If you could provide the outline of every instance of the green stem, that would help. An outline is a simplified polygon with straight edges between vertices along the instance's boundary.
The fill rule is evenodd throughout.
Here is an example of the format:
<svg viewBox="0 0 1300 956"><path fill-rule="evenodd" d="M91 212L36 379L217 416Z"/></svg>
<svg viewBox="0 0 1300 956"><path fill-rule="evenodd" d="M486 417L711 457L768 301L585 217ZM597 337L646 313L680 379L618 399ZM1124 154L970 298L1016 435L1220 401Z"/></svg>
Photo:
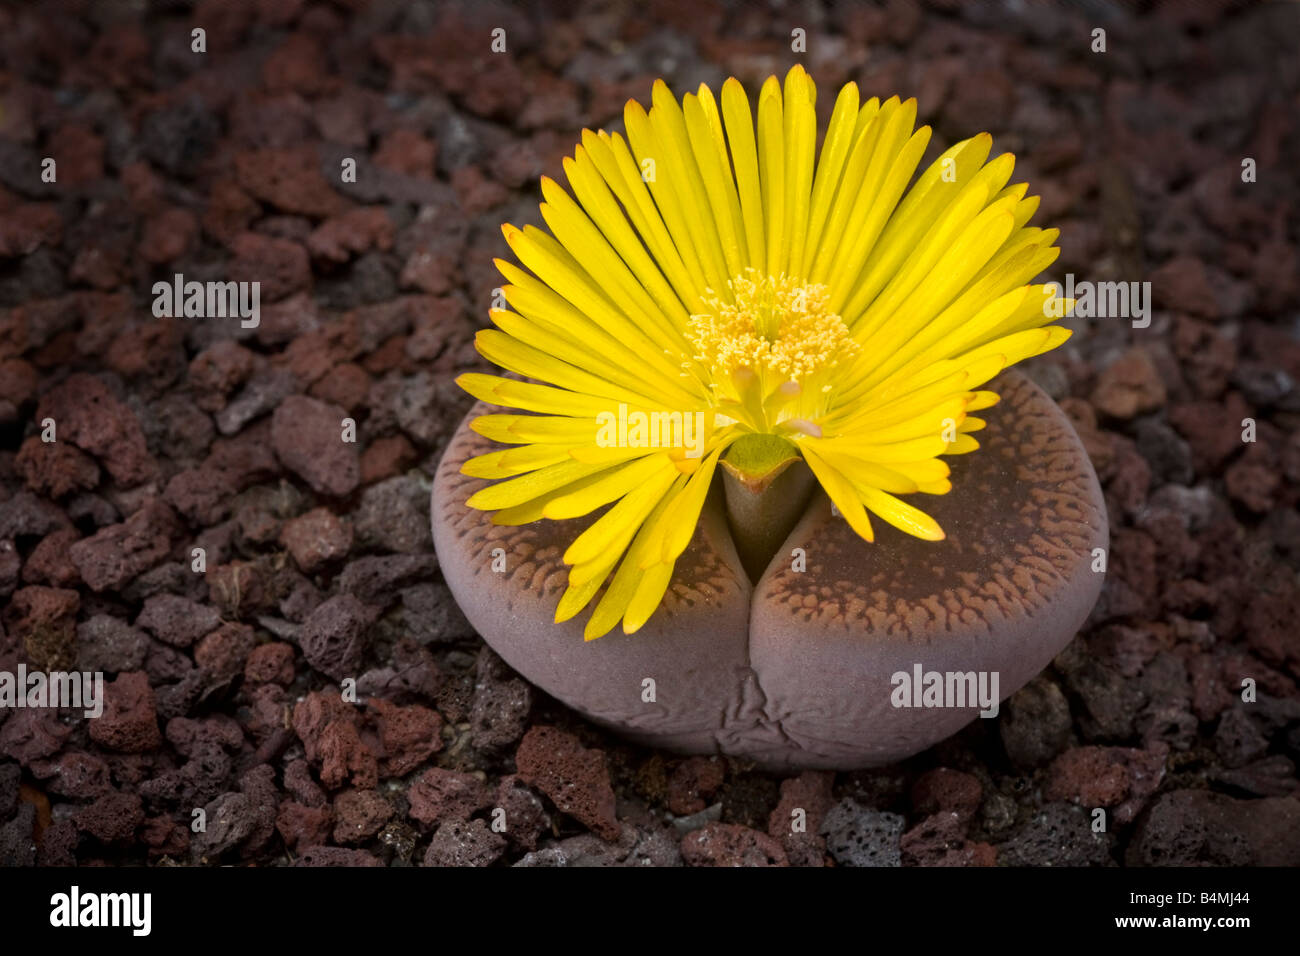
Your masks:
<svg viewBox="0 0 1300 956"><path fill-rule="evenodd" d="M727 515L732 536L743 565L752 582L756 583L804 511L815 486L813 475L791 442L774 435L749 435L736 442L722 460Z"/></svg>

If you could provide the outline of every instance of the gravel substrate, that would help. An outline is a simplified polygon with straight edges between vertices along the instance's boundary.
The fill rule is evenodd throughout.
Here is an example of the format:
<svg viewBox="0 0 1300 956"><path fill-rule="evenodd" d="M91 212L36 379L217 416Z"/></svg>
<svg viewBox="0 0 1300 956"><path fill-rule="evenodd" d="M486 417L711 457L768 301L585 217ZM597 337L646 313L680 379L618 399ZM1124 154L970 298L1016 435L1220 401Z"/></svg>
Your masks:
<svg viewBox="0 0 1300 956"><path fill-rule="evenodd" d="M0 709L0 864L517 865L1300 865L1300 258L1298 6L1217 2L1068 9L1009 3L763 4L686 0L558 5L213 0L132 4L68 2L0 6L0 669L104 671L106 710L93 721L72 710ZM1116 318L1076 319L1073 340L1026 368L1074 420L1106 490L1112 544L1104 595L1077 639L1000 712L908 762L877 771L773 776L726 758L681 757L624 744L531 689L482 645L443 585L429 531L429 486L439 455L470 402L451 379L484 364L471 347L500 281L491 258L508 254L499 224L540 223L538 176L556 176L583 127L621 127L621 106L662 75L678 93L736 74L749 88L798 60L818 81L823 112L841 83L856 79L866 95L914 95L935 136L929 153L986 129L1043 201L1035 222L1063 229L1053 277L1152 283L1149 327ZM152 286L177 275L197 282L260 281L261 321L154 317ZM806 30L807 52L791 53L792 29ZM496 27L505 29L506 53L490 52Z"/></svg>

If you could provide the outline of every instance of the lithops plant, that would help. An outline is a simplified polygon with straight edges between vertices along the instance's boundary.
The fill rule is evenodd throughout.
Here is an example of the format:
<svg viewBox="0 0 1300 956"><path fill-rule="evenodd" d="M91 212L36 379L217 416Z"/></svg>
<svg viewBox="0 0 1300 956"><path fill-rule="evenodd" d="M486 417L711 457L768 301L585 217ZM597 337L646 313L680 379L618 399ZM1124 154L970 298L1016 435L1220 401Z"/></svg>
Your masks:
<svg viewBox="0 0 1300 956"><path fill-rule="evenodd" d="M458 382L479 400L448 448L433 486L432 527L443 573L467 616L492 647L527 679L592 719L644 741L685 751L741 754L767 766L848 768L891 762L932 745L1022 686L1070 640L1099 595L1107 523L1097 479L1068 421L1051 400L1009 365L1059 346L1071 333L1051 321L1070 310L1054 286L1029 283L1055 260L1057 232L1027 225L1038 205L1025 184L1009 185L1015 160L1007 153L987 162L992 139L984 133L950 147L908 187L930 138L928 126L915 130L915 100L861 101L855 84L841 90L818 153L814 83L799 67L761 87L756 120L741 84L729 79L718 102L706 86L679 102L660 81L648 112L633 100L625 111L627 135L587 132L564 168L573 195L544 178L544 229L504 227L505 238L525 268L499 260L508 309L495 310L476 347L510 375L464 374ZM933 495L924 511L901 496Z"/></svg>

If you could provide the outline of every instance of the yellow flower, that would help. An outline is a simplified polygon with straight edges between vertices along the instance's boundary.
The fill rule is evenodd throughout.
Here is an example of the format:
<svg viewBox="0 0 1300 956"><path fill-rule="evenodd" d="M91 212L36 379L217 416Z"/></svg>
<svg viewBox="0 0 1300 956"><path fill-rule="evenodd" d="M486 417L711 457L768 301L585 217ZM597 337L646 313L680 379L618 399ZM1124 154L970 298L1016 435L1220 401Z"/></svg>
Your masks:
<svg viewBox="0 0 1300 956"><path fill-rule="evenodd" d="M693 532L720 459L730 449L775 442L800 454L848 524L867 541L874 538L868 512L920 539L942 540L939 524L897 495L950 491L949 467L938 457L974 451L983 421L971 414L998 402L994 393L977 389L1007 366L1060 345L1070 332L1048 324L1054 287L1025 284L1055 260L1057 231L1026 226L1039 203L1022 184L1008 186L1015 160L1009 153L987 162L992 138L983 133L952 146L907 188L930 138L928 126L914 131L916 100L861 101L855 83L841 89L818 156L814 82L797 66L781 82L770 76L759 93L756 125L746 93L734 77L724 84L719 102L705 85L678 103L662 80L655 84L649 112L633 100L624 110L627 135L587 132L564 168L573 195L544 177L542 213L550 231L505 225L504 237L527 270L498 259L510 310L495 309L475 345L490 361L531 381L474 373L457 379L467 392L490 403L535 414L484 414L471 423L475 432L513 447L467 461L463 473L496 481L467 501L505 525L582 516L613 504L565 550L570 579L555 620L574 617L608 584L584 630L589 640L621 622L626 633L636 632L658 606Z"/></svg>

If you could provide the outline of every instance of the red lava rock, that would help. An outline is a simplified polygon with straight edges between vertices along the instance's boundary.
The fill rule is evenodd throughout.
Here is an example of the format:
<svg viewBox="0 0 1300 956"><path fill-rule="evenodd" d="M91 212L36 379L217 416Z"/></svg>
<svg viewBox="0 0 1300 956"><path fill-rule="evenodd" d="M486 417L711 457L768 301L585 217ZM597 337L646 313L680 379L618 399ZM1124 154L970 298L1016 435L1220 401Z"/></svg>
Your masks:
<svg viewBox="0 0 1300 956"><path fill-rule="evenodd" d="M277 516L278 509L264 500L255 499L246 502L237 509L234 520L238 528L240 540L247 546L255 547L268 545L278 540L283 524Z"/></svg>
<svg viewBox="0 0 1300 956"><path fill-rule="evenodd" d="M790 866L785 852L780 843L764 833L738 824L710 823L688 834L681 841L682 858L688 866L737 867L779 867Z"/></svg>
<svg viewBox="0 0 1300 956"><path fill-rule="evenodd" d="M350 790L339 795L334 802L335 823L333 833L334 841L341 844L355 844L362 843L374 836L393 815L393 807L381 794L373 790Z"/></svg>
<svg viewBox="0 0 1300 956"><path fill-rule="evenodd" d="M271 347L280 346L296 341L299 337L318 331L320 324L319 316L314 298L305 293L299 293L278 302L263 305L260 323L256 331L257 341L264 346Z"/></svg>
<svg viewBox="0 0 1300 956"><path fill-rule="evenodd" d="M256 742L259 749L266 748L269 757L278 752L289 739L289 732L285 729L291 726L292 707L285 689L276 684L257 684L243 689L248 698L248 712L242 715L242 727ZM325 793L312 778L306 761L296 757L285 771L285 787L301 803L317 806L325 803ZM291 770L300 766L300 777L292 777ZM308 793L316 793L320 799L312 802Z"/></svg>
<svg viewBox="0 0 1300 956"><path fill-rule="evenodd" d="M148 84L150 75L150 43L148 37L139 24L118 24L109 27L96 38L82 63L98 83L106 83L118 90L126 90L134 86Z"/></svg>
<svg viewBox="0 0 1300 956"><path fill-rule="evenodd" d="M125 522L104 528L91 537L83 539L72 546L69 553L84 582L94 591L116 590L166 557L170 549L170 540L177 532L177 523L173 511L159 499L148 499Z"/></svg>
<svg viewBox="0 0 1300 956"><path fill-rule="evenodd" d="M89 733L92 740L108 749L126 753L144 753L155 749L161 745L162 741L155 714L155 698L146 672L139 671L121 674L113 681L104 683L105 702L103 715L89 722Z"/></svg>
<svg viewBox="0 0 1300 956"><path fill-rule="evenodd" d="M1101 372L1091 402L1103 413L1112 417L1126 420L1162 407L1166 399L1166 389L1148 353L1139 347L1130 350Z"/></svg>
<svg viewBox="0 0 1300 956"><path fill-rule="evenodd" d="M209 589L209 599L219 610L224 617L237 618L244 617L259 610L267 610L269 603L262 582L264 575L259 568L247 562L235 561L209 568L207 573Z"/></svg>
<svg viewBox="0 0 1300 956"><path fill-rule="evenodd" d="M134 624L148 631L160 640L175 647L189 647L206 634L217 628L220 623L220 616L215 609L180 596L166 593L154 595L146 600L144 608Z"/></svg>
<svg viewBox="0 0 1300 956"><path fill-rule="evenodd" d="M261 302L274 302L309 288L311 284L310 262L306 250L298 243L290 240L246 232L236 236L230 244L234 255L228 266L230 279L242 282L259 282L259 310Z"/></svg>
<svg viewBox="0 0 1300 956"><path fill-rule="evenodd" d="M247 794L226 791L204 806L206 829L194 835L191 845L192 854L197 862L216 862L222 855L243 843L253 835L258 826L257 806Z"/></svg>
<svg viewBox="0 0 1300 956"><path fill-rule="evenodd" d="M252 813L255 823L252 833L241 845L241 855L246 859L253 858L265 848L275 833L275 825L280 797L280 793L275 781L276 771L270 764L261 763L244 772L239 779L239 789L252 803Z"/></svg>
<svg viewBox="0 0 1300 956"><path fill-rule="evenodd" d="M1269 241L1262 244L1252 258L1253 285L1261 292L1261 309L1266 312L1279 312L1288 304L1295 301L1300 285L1297 275L1300 270L1300 259L1294 246L1282 241Z"/></svg>
<svg viewBox="0 0 1300 956"><path fill-rule="evenodd" d="M374 752L362 741L356 725L358 718L355 708L340 699L337 692L312 692L294 707L292 718L293 729L303 742L308 760L321 765L320 779L328 789L336 789L350 779L354 787L373 790L378 782L378 763Z"/></svg>
<svg viewBox="0 0 1300 956"><path fill-rule="evenodd" d="M187 381L196 394L196 403L205 411L216 412L225 407L228 396L247 381L256 368L255 354L233 340L226 339L215 343L195 357L190 363Z"/></svg>
<svg viewBox="0 0 1300 956"><path fill-rule="evenodd" d="M170 207L149 218L145 223L138 249L139 255L143 260L154 265L165 265L186 255L197 245L199 234L199 222L194 213L184 208Z"/></svg>
<svg viewBox="0 0 1300 956"><path fill-rule="evenodd" d="M80 581L79 574L68 553L68 548L82 537L74 527L56 530L45 536L31 552L22 572L24 583L43 584L58 588L72 587Z"/></svg>
<svg viewBox="0 0 1300 956"><path fill-rule="evenodd" d="M955 138L969 137L984 131L1002 127L1013 110L1016 98L1015 85L1004 69L991 66L966 73L961 82L955 84L943 112L943 128Z"/></svg>
<svg viewBox="0 0 1300 956"><path fill-rule="evenodd" d="M459 264L457 250L447 247L428 245L421 245L406 259L399 277L400 286L405 289L416 289L436 296L450 293L459 279Z"/></svg>
<svg viewBox="0 0 1300 956"><path fill-rule="evenodd" d="M327 806L327 799L324 792L311 776L308 761L301 759L294 759L287 764L284 771L284 787L301 804L315 808Z"/></svg>
<svg viewBox="0 0 1300 956"><path fill-rule="evenodd" d="M362 485L370 485L398 475L414 464L417 459L417 452L405 436L397 435L378 439L371 443L363 453L360 462L360 481Z"/></svg>
<svg viewBox="0 0 1300 956"><path fill-rule="evenodd" d="M449 820L464 820L491 804L491 793L483 782L471 774L434 767L427 770L411 784L407 791L410 817L425 825L433 828Z"/></svg>
<svg viewBox="0 0 1300 956"><path fill-rule="evenodd" d="M698 756L688 758L677 765L669 775L665 804L675 815L684 816L703 811L726 778L722 762L715 758ZM778 829L782 832L788 832L788 825L782 824Z"/></svg>
<svg viewBox="0 0 1300 956"><path fill-rule="evenodd" d="M1219 313L1218 302L1207 277L1204 265L1198 257L1188 255L1173 258L1152 272L1149 278L1154 299L1158 305L1171 310L1209 318L1216 318Z"/></svg>
<svg viewBox="0 0 1300 956"><path fill-rule="evenodd" d="M346 202L331 186L322 173L313 151L305 149L267 149L244 152L235 157L236 176L239 186L252 196L284 212L322 218L340 214L346 207Z"/></svg>
<svg viewBox="0 0 1300 956"><path fill-rule="evenodd" d="M540 798L513 774L502 778L496 794L495 805L505 812L505 834L512 847L530 852L536 849L538 837L550 828L550 819Z"/></svg>
<svg viewBox="0 0 1300 956"><path fill-rule="evenodd" d="M76 283L83 284L102 291L107 291L118 287L124 280L128 254L125 250L128 246L108 244L107 238L96 240L83 246L72 261L68 275Z"/></svg>
<svg viewBox="0 0 1300 956"><path fill-rule="evenodd" d="M1252 446L1243 458L1233 463L1224 473L1225 487L1230 498L1240 503L1256 514L1266 514L1274 508L1277 495L1282 486L1282 477L1277 467L1267 462L1258 460L1251 453L1256 446Z"/></svg>
<svg viewBox="0 0 1300 956"><path fill-rule="evenodd" d="M316 381L309 390L309 394L314 398L337 405L350 412L362 407L367 399L373 382L369 374L362 366L349 362L337 365L326 375Z"/></svg>
<svg viewBox="0 0 1300 956"><path fill-rule="evenodd" d="M352 516L353 527L358 545L364 548L403 553L412 553L428 550L427 535L422 533L422 525L427 523L428 496L416 475L402 475L369 487L362 491L358 505Z"/></svg>
<svg viewBox="0 0 1300 956"><path fill-rule="evenodd" d="M337 516L330 508L320 507L285 522L280 533L280 542L289 552L300 569L307 574L315 573L332 562L345 557L352 545L351 525Z"/></svg>
<svg viewBox="0 0 1300 956"><path fill-rule="evenodd" d="M437 150L436 144L410 129L400 128L387 134L382 138L373 158L375 165L396 172L425 179L433 179Z"/></svg>
<svg viewBox="0 0 1300 956"><path fill-rule="evenodd" d="M476 677L474 697L470 715L471 739L475 747L488 751L499 750L515 744L525 732L533 700L531 687L514 673L503 661L485 646L480 652L476 664Z"/></svg>
<svg viewBox="0 0 1300 956"><path fill-rule="evenodd" d="M60 243L63 231L63 222L55 205L48 203L25 203L6 211L4 216L0 218L0 258L13 258L30 255L43 245L56 246Z"/></svg>
<svg viewBox="0 0 1300 956"><path fill-rule="evenodd" d="M119 177L121 183L126 189L133 208L141 212L154 212L164 207L166 184L164 178L156 173L147 161L138 160L124 166Z"/></svg>
<svg viewBox="0 0 1300 956"><path fill-rule="evenodd" d="M1196 654L1189 657L1187 666L1192 688L1192 710L1200 721L1211 721L1232 703L1232 698L1224 682L1220 661L1205 655Z"/></svg>
<svg viewBox="0 0 1300 956"><path fill-rule="evenodd" d="M271 92L293 92L311 96L324 92L328 84L326 61L322 49L315 38L302 33L291 33L282 45L272 52L262 64L262 77L265 87Z"/></svg>
<svg viewBox="0 0 1300 956"><path fill-rule="evenodd" d="M452 297L422 297L429 304L415 315L414 331L405 343L404 352L406 358L416 363L431 363L435 370L454 369L456 365L448 364L461 349L472 348L473 331L462 302Z"/></svg>
<svg viewBox="0 0 1300 956"><path fill-rule="evenodd" d="M318 760L320 739L326 727L336 721L355 723L359 718L356 708L341 699L338 691L312 691L294 706L292 718L293 728L303 743L308 760Z"/></svg>
<svg viewBox="0 0 1300 956"><path fill-rule="evenodd" d="M190 854L191 844L189 827L163 816L145 820L139 831L140 838L149 848L150 859L166 857L174 860Z"/></svg>
<svg viewBox="0 0 1300 956"><path fill-rule="evenodd" d="M792 866L825 866L826 842L820 832L825 816L833 804L832 789L835 774L829 772L807 771L796 777L782 781L779 803L769 816L767 832L772 837L780 841ZM671 795L672 781L671 777L669 785Z"/></svg>
<svg viewBox="0 0 1300 956"><path fill-rule="evenodd" d="M76 814L76 824L78 828L104 843L125 843L130 841L136 830L144 821L142 800L138 794L112 791L99 798Z"/></svg>
<svg viewBox="0 0 1300 956"><path fill-rule="evenodd" d="M456 70L461 75L451 82L464 85L465 107L483 117L501 116L517 107L518 98L525 85L523 74L513 62L503 62L485 70L480 63L464 64L471 68ZM445 67L441 78L445 80L451 79Z"/></svg>
<svg viewBox="0 0 1300 956"><path fill-rule="evenodd" d="M271 642L256 646L248 655L244 669L245 680L251 683L276 683L286 687L292 683L295 675L293 645L280 642Z"/></svg>
<svg viewBox="0 0 1300 956"><path fill-rule="evenodd" d="M12 495L0 508L0 539L12 539L22 536L41 536L69 524L67 515L52 503L38 498L29 491L24 490Z"/></svg>
<svg viewBox="0 0 1300 956"><path fill-rule="evenodd" d="M982 802L983 789L978 777L948 768L935 768L918 778L912 789L912 800L915 811L922 814L929 815L942 811L955 812L968 822L973 817Z"/></svg>
<svg viewBox="0 0 1300 956"><path fill-rule="evenodd" d="M344 319L332 322L298 336L289 342L283 354L283 359L296 380L306 386L312 385L340 363L351 361L361 355L363 348L355 313L350 313Z"/></svg>
<svg viewBox="0 0 1300 956"><path fill-rule="evenodd" d="M36 865L46 867L69 867L77 865L76 853L80 840L80 835L74 822L69 819L55 820L42 833L40 842L37 848ZM0 849L0 859L5 855Z"/></svg>
<svg viewBox="0 0 1300 956"><path fill-rule="evenodd" d="M176 858L187 854L190 848L189 829L165 816L160 816L146 819L139 829L140 838L150 850L149 854L151 858L168 857Z"/></svg>
<svg viewBox="0 0 1300 956"><path fill-rule="evenodd" d="M441 825L436 831L424 856L423 865L433 867L487 867L500 858L507 846L507 840L490 830L485 820L477 819L469 821L453 820Z"/></svg>
<svg viewBox="0 0 1300 956"><path fill-rule="evenodd" d="M1163 794L1140 821L1126 854L1126 862L1131 866L1268 866L1291 867L1300 865L1300 800L1290 797L1241 800L1217 793L1189 789Z"/></svg>
<svg viewBox="0 0 1300 956"><path fill-rule="evenodd" d="M36 370L28 361L15 358L0 361L0 403L7 402L16 410L35 398L38 378Z"/></svg>
<svg viewBox="0 0 1300 956"><path fill-rule="evenodd" d="M165 737L180 754L189 757L202 753L205 748L220 748L233 753L238 752L245 742L244 733L236 720L221 714L199 720L181 717L173 718L166 723Z"/></svg>
<svg viewBox="0 0 1300 956"><path fill-rule="evenodd" d="M361 739L357 728L351 723L336 721L329 724L322 733L320 742L321 780L329 789L335 789L347 781L360 788L374 788L378 782L378 768L376 755Z"/></svg>
<svg viewBox="0 0 1300 956"><path fill-rule="evenodd" d="M190 522L199 526L208 526L219 522L227 516L230 506L230 500L237 490L223 473L203 468L182 470L172 477L165 488L163 496L166 502Z"/></svg>
<svg viewBox="0 0 1300 956"><path fill-rule="evenodd" d="M74 799L89 799L102 795L111 789L109 765L101 757L85 752L63 753L53 760L32 763L32 774L42 781L43 788L49 793Z"/></svg>
<svg viewBox="0 0 1300 956"><path fill-rule="evenodd" d="M1300 615L1300 588L1284 573L1277 573L1268 579L1258 592L1252 595L1243 612L1241 624L1247 642L1264 661L1280 666L1288 666L1300 673L1300 632L1293 625ZM1241 687L1239 678L1234 686ZM1256 675L1262 685L1262 675Z"/></svg>
<svg viewBox="0 0 1300 956"><path fill-rule="evenodd" d="M1222 402L1212 401L1196 401L1172 403L1168 411L1169 421L1186 439L1192 450L1194 462L1198 472L1203 474L1216 472L1228 458L1241 450L1245 418L1254 416L1239 394L1230 391Z"/></svg>
<svg viewBox="0 0 1300 956"><path fill-rule="evenodd" d="M395 369L408 371L411 364L405 360L409 357L406 351L410 336L398 334L388 339L375 350L361 360L362 367L371 374L378 376Z"/></svg>
<svg viewBox="0 0 1300 956"><path fill-rule="evenodd" d="M335 847L316 846L301 850L301 855L294 863L294 867L383 867L383 862L366 851Z"/></svg>
<svg viewBox="0 0 1300 956"><path fill-rule="evenodd" d="M470 216L476 216L506 202L510 197L509 191L500 184L489 179L475 166L463 166L453 172L451 178L452 185L456 192L462 209Z"/></svg>
<svg viewBox="0 0 1300 956"><path fill-rule="evenodd" d="M304 657L311 666L336 680L354 678L359 674L368 640L368 632L373 619L371 610L351 594L339 594L318 606L305 621L299 638Z"/></svg>
<svg viewBox="0 0 1300 956"><path fill-rule="evenodd" d="M343 497L355 490L360 480L360 465L356 443L343 441L343 419L347 417L342 408L302 396L291 396L277 407L272 418L272 440L276 455L284 467L298 475L316 492L333 497Z"/></svg>
<svg viewBox="0 0 1300 956"><path fill-rule="evenodd" d="M520 779L542 791L558 809L582 823L602 838L611 841L618 839L620 828L615 815L615 800L603 751L583 748L577 738L557 728L535 724L524 736L516 753L516 763Z"/></svg>
<svg viewBox="0 0 1300 956"><path fill-rule="evenodd" d="M73 728L59 721L57 711L51 709L25 708L17 711L0 725L0 753L25 766L52 756L60 750L65 740L72 732Z"/></svg>
<svg viewBox="0 0 1300 956"><path fill-rule="evenodd" d="M558 130L574 129L582 123L578 92L573 83L546 73L538 75L538 82L533 84L523 108L519 113L516 120L518 126L524 129L552 128Z"/></svg>
<svg viewBox="0 0 1300 956"><path fill-rule="evenodd" d="M968 842L965 838L966 823L958 812L942 811L929 817L901 836L900 845L902 863L908 866L996 866L996 850L989 844Z"/></svg>
<svg viewBox="0 0 1300 956"><path fill-rule="evenodd" d="M423 706L415 705L400 707L382 698L374 698L367 703L370 709L376 713L381 745L380 773L385 777L401 777L411 772L442 748L442 719L438 713Z"/></svg>
<svg viewBox="0 0 1300 956"><path fill-rule="evenodd" d="M1127 514L1137 514L1145 505L1151 482L1151 467L1130 440L1116 437L1117 452L1114 471L1107 483L1108 502L1116 512Z"/></svg>
<svg viewBox="0 0 1300 956"><path fill-rule="evenodd" d="M430 652L408 637L401 637L392 645L391 665L367 671L358 681L358 690L368 695L395 698L413 696L429 700L436 700L443 683L443 677Z"/></svg>
<svg viewBox="0 0 1300 956"><path fill-rule="evenodd" d="M260 212L259 204L234 182L229 180L218 180L212 187L202 221L203 229L219 242L229 245L239 235L244 232Z"/></svg>
<svg viewBox="0 0 1300 956"><path fill-rule="evenodd" d="M76 491L94 489L99 483L100 471L94 460L81 451L76 446L66 442L44 442L36 434L24 441L14 461L15 467L28 487L39 494L59 500Z"/></svg>
<svg viewBox="0 0 1300 956"><path fill-rule="evenodd" d="M42 397L38 406L36 419L54 418L58 441L69 441L97 457L112 477L126 488L153 478L157 466L148 452L141 426L130 408L117 400L97 378L83 373L75 373Z"/></svg>
<svg viewBox="0 0 1300 956"><path fill-rule="evenodd" d="M1224 391L1238 362L1236 341L1212 323L1179 316L1174 326L1172 345L1174 353L1181 363L1189 381L1198 395L1208 398L1218 397Z"/></svg>
<svg viewBox="0 0 1300 956"><path fill-rule="evenodd" d="M1261 757L1267 752L1269 745L1268 738L1246 711L1243 705L1224 711L1214 735L1215 752L1229 769L1242 767Z"/></svg>
<svg viewBox="0 0 1300 956"><path fill-rule="evenodd" d="M392 248L395 232L393 221L382 207L360 207L326 221L312 232L305 243L312 258L329 262L342 263L356 256L373 250L387 251Z"/></svg>
<svg viewBox="0 0 1300 956"><path fill-rule="evenodd" d="M21 556L12 540L0 540L0 597L8 597L13 591L20 580L22 564Z"/></svg>
<svg viewBox="0 0 1300 956"><path fill-rule="evenodd" d="M219 680L227 680L241 673L244 668L245 660L257 643L251 626L234 622L227 622L201 639L194 651L195 662Z"/></svg>
<svg viewBox="0 0 1300 956"><path fill-rule="evenodd" d="M274 409L276 405L295 390L295 384L291 374L284 369L263 367L254 372L247 384L216 415L217 428L222 434L233 435L240 432L247 423Z"/></svg>
<svg viewBox="0 0 1300 956"><path fill-rule="evenodd" d="M219 749L205 749L176 769L165 770L151 778L141 780L142 773L135 778L141 796L152 803L183 808L187 816L195 808L200 807L225 790L232 770L231 758Z"/></svg>
<svg viewBox="0 0 1300 956"><path fill-rule="evenodd" d="M104 175L104 140L89 127L81 124L68 124L60 127L52 133L47 144L48 154L55 159L60 184L72 186L88 185L102 179Z"/></svg>
<svg viewBox="0 0 1300 956"><path fill-rule="evenodd" d="M33 585L16 590L3 616L7 629L23 643L29 661L37 668L48 671L69 669L75 665L75 638L76 616L80 606L80 595L74 590Z"/></svg>
<svg viewBox="0 0 1300 956"><path fill-rule="evenodd" d="M163 317L152 321L134 323L125 328L112 340L104 357L104 364L127 380L145 379L152 388L161 389L175 382L183 372L185 360L182 344L185 331L179 320L171 317Z"/></svg>
<svg viewBox="0 0 1300 956"><path fill-rule="evenodd" d="M1115 807L1114 818L1119 823L1131 822L1163 780L1168 749L1164 744L1156 744L1150 751L1113 747L1082 747L1069 750L1057 757L1049 768L1044 794L1048 800L1070 800L1086 808Z"/></svg>
<svg viewBox="0 0 1300 956"><path fill-rule="evenodd" d="M316 846L325 843L330 837L334 828L333 811L329 806L313 807L290 801L285 801L280 804L276 820L276 828L288 848L293 849Z"/></svg>

